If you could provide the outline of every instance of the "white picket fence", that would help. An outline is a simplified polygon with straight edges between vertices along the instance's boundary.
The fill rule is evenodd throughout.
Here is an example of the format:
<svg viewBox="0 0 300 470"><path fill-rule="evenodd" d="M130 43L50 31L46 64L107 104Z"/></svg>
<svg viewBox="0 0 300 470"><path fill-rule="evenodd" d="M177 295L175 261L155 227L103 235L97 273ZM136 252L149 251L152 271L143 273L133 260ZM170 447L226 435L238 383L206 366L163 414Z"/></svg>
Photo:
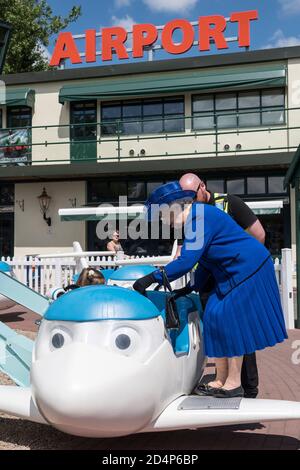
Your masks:
<svg viewBox="0 0 300 470"><path fill-rule="evenodd" d="M71 283L73 276L76 272L77 262L72 258L49 258L43 259L30 257L24 258L5 258L3 256L1 260L9 264L13 269L18 280L45 296L54 287L65 286ZM276 258L274 264L277 281L279 286L286 324L288 328L294 328L294 310L293 287L293 273L292 250L285 248L282 252L281 262ZM115 268L117 259L116 256L92 256L87 257L88 265L100 269ZM131 264L153 264L157 266L167 263L155 262L155 258L147 257L135 257L131 259ZM181 279L180 285L175 285L180 288L185 279Z"/></svg>

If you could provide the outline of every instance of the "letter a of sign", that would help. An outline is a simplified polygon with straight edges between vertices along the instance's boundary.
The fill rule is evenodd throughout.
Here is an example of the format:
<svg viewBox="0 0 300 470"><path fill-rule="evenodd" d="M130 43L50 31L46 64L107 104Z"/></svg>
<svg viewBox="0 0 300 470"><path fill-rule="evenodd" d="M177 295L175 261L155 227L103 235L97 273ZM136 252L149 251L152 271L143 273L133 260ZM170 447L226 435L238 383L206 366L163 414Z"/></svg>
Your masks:
<svg viewBox="0 0 300 470"><path fill-rule="evenodd" d="M66 59L70 59L72 64L80 64L82 63L75 41L70 32L65 32L59 34L55 47L53 55L50 62L50 66L59 66L62 60Z"/></svg>

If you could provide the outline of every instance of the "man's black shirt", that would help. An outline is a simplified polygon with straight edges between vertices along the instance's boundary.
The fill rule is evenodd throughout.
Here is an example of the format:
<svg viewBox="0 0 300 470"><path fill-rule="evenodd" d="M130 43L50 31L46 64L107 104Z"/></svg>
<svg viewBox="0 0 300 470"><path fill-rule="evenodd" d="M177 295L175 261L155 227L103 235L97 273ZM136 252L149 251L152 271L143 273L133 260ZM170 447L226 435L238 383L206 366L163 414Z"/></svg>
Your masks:
<svg viewBox="0 0 300 470"><path fill-rule="evenodd" d="M228 214L234 219L237 224L241 226L244 230L250 227L257 221L257 217L253 212L242 199L235 195L229 194L224 196L228 202ZM211 197L207 204L215 205L215 201L213 193L210 193Z"/></svg>

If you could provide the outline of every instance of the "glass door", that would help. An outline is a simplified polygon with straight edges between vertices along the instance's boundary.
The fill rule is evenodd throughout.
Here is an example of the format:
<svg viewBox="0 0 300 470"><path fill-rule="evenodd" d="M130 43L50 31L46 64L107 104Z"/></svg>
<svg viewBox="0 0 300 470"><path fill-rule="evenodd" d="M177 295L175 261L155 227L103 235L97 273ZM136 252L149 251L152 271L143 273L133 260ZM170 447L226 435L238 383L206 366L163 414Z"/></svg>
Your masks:
<svg viewBox="0 0 300 470"><path fill-rule="evenodd" d="M71 126L71 161L75 162L78 161L89 161L98 159L97 158L97 103L96 101L71 103L71 118L70 120L71 124L75 124L75 126Z"/></svg>

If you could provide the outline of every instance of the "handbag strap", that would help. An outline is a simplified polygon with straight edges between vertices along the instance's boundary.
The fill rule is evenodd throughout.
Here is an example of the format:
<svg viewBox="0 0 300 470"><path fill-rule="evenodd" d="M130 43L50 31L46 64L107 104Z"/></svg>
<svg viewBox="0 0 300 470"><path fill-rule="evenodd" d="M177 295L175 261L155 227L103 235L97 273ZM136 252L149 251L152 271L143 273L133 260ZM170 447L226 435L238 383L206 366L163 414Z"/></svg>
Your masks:
<svg viewBox="0 0 300 470"><path fill-rule="evenodd" d="M172 288L168 278L165 270L164 267L160 267L160 271L162 275L164 291L166 292L167 290L168 289L171 294L172 292Z"/></svg>

